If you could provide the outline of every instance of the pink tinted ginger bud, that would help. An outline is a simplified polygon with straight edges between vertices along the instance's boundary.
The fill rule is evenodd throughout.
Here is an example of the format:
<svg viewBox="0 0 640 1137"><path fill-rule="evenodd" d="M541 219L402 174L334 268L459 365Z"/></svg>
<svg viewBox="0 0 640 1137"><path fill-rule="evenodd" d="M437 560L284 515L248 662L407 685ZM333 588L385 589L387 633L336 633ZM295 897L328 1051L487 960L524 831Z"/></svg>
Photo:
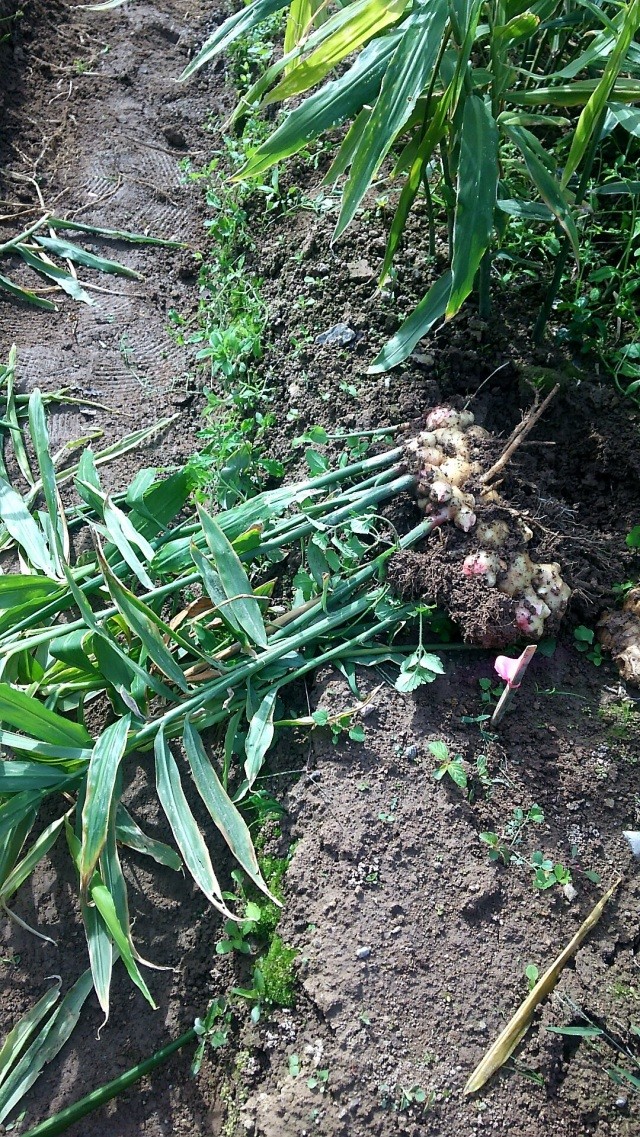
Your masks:
<svg viewBox="0 0 640 1137"><path fill-rule="evenodd" d="M500 566L498 558L493 554L484 550L481 550L476 553L468 555L463 562L462 571L465 576L485 576L487 584L491 586L495 585L497 576Z"/></svg>
<svg viewBox="0 0 640 1137"><path fill-rule="evenodd" d="M518 628L525 634L538 639L542 636L544 629L544 619L541 615L533 613L528 606L522 604L517 607L516 612L515 621Z"/></svg>

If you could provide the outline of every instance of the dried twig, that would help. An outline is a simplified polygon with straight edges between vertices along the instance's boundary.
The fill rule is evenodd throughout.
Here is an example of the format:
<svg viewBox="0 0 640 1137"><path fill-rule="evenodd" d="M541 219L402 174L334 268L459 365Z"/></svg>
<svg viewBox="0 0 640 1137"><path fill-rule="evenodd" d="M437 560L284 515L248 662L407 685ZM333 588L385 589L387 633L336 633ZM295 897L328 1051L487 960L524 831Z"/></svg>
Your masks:
<svg viewBox="0 0 640 1137"><path fill-rule="evenodd" d="M483 476L481 482L486 486L501 472L510 460L513 454L531 431L538 421L557 392L560 388L560 384L556 384L540 405L531 409L512 434L501 456Z"/></svg>
<svg viewBox="0 0 640 1137"><path fill-rule="evenodd" d="M576 933L540 979L493 1044L473 1073L464 1087L463 1093L467 1094L477 1092L486 1082L509 1058L528 1029L534 1012L539 1003L548 996L555 986L561 972L587 935L595 926L600 918L605 906L621 882L621 877L612 886L595 906Z"/></svg>

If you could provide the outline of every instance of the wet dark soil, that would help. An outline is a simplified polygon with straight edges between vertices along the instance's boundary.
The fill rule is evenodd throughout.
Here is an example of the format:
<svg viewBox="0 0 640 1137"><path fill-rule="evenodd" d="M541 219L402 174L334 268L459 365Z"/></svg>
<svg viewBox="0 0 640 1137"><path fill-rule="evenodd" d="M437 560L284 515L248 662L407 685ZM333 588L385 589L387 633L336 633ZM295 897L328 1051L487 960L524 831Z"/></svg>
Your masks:
<svg viewBox="0 0 640 1137"><path fill-rule="evenodd" d="M280 934L298 950L299 1000L255 1026L241 1007L227 1047L207 1056L198 1080L190 1077L186 1052L72 1131L75 1137L158 1137L162 1134L272 1137L502 1134L630 1136L638 1131L638 1095L606 1074L621 1056L546 1029L579 1021L581 1011L627 1042L629 1024L640 1020L637 954L640 881L621 830L638 828L640 708L607 661L598 667L575 649L572 630L611 602L611 587L638 572L623 537L640 518L638 414L599 376L575 376L570 358L549 345L532 351L528 336L536 310L536 291L496 291L494 315L485 322L470 307L390 376L366 375L367 366L411 302L424 292L439 269L426 258L422 219L413 222L393 295L375 293L389 206L373 197L357 226L334 247L330 241L336 202L318 187L327 155L320 153L314 172L294 165L283 184L303 185L302 209L254 215L260 231L252 262L269 302L269 347L264 363L277 420L270 446L293 473L303 461L290 440L311 425L354 431L403 424L445 399L469 400L477 422L505 439L533 400L532 377L563 387L508 470L501 491L533 524L537 547L563 562L576 592L553 655L537 656L498 736L485 732L488 694L478 682L495 677L488 654L441 650L447 674L409 696L396 692L384 673L360 676L361 694L375 692L363 718L365 743L285 736L276 751L268 788L288 809L268 848L281 856L293 847ZM201 124L231 106L220 65L186 88L173 81L218 14L197 0L132 3L100 17L58 0L27 4L3 53L2 193L6 238L38 213L35 179L46 204L95 224L142 229L200 246L203 220L199 191L180 178L179 159L206 160L212 143ZM191 358L166 333L169 310L193 311L198 293L189 254L122 246L117 256L145 274L143 283L96 277L98 308L62 304L56 316L0 302L1 351L18 343L22 385L95 392L113 413L60 412L53 420L55 445L99 427L106 441L175 411L181 417L150 445L116 464L110 476L119 489L139 466L182 462L195 447L199 405ZM126 863L141 954L172 969L147 973L160 1010L152 1014L128 982L117 978L110 1020L97 1037L101 1016L91 998L70 1043L25 1099L24 1129L150 1054L189 1027L211 998L248 979L248 961L215 954L221 923L185 879L133 856ZM16 911L57 939L55 949L7 923L2 931L0 1035L43 993L53 972L71 984L87 963L68 858L56 847L49 863L23 888ZM460 1094L467 1076L526 992L525 966L545 967L576 931L605 886L622 873L624 879L616 897L540 1012L511 1065L474 1099ZM539 851L570 868L576 895L533 890L530 868L490 862L481 832L504 833L514 815L537 803L545 822L526 825L518 848L524 859ZM148 831L163 836L147 760L130 773L129 806ZM311 708L343 711L355 703L342 679L327 671L307 689ZM465 763L470 790L432 778L436 762L427 744L440 739ZM345 345L319 344L316 338L340 322L354 332ZM416 505L408 498L393 505L395 524L415 523ZM326 450L335 459L344 443L334 440Z"/></svg>

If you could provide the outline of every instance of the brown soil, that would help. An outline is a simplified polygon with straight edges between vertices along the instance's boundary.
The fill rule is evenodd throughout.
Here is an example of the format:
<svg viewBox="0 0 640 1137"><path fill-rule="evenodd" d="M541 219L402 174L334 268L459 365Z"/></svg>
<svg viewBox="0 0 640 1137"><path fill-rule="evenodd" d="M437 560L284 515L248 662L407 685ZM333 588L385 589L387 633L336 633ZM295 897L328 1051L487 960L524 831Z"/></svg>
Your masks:
<svg viewBox="0 0 640 1137"><path fill-rule="evenodd" d="M279 421L271 437L274 452L291 460L290 439L310 424L360 429L404 423L443 398L470 397L477 422L506 438L533 396L521 379L523 365L560 370L564 388L510 468L503 490L537 524L536 545L563 560L577 593L554 655L536 658L498 738L482 734L480 679L494 676L486 653L443 653L447 675L407 697L385 684L372 699L364 744L282 738L268 786L289 811L269 849L281 855L297 842L286 880L287 905L278 931L300 951L298 1004L253 1027L241 1007L229 1046L206 1059L199 1079L190 1078L186 1053L71 1131L72 1137L190 1135L277 1137L418 1134L625 1135L638 1133L638 1094L615 1085L605 1072L616 1056L545 1028L578 1021L572 1003L621 1038L640 1017L637 963L640 883L621 830L640 826L638 767L639 712L608 663L598 669L573 649L572 624L595 621L613 585L637 571L623 538L639 516L637 414L604 383L568 378L566 358L525 348L536 296L498 296L493 320L480 321L471 308L390 377L365 375L370 359L435 272L421 252L417 219L393 299L375 295L375 276L384 248L384 217L374 206L347 238L331 248L332 204L326 197L322 209L307 207L263 225L255 262L270 302L270 347L265 364ZM198 241L202 223L199 192L180 181L179 159L205 160L212 144L201 123L230 104L219 67L184 89L173 80L216 16L199 0L141 1L99 17L57 0L28 4L11 40L1 46L4 101L2 155L4 213L35 207L34 186L11 175L35 177L47 202L90 221ZM54 317L0 301L1 355L17 341L23 384L96 391L114 414L55 416L55 445L99 425L107 440L177 409L181 420L147 450L124 459L112 472L113 485L124 485L137 467L182 461L194 448L199 404L184 381L191 361L166 333L167 309L192 310L198 296L189 254L122 247L117 255L146 274L142 284L95 278L111 291L91 310L68 303ZM96 1038L101 1016L91 999L70 1042L27 1097L24 1129L142 1059L190 1026L209 999L248 977L247 962L214 954L221 923L185 880L132 857L127 866L141 954L174 970L147 973L160 1009L153 1015L127 981L117 976L110 1021ZM60 847L18 898L17 912L57 938L55 949L6 924L2 931L0 1035L41 995L54 971L69 985L87 963L68 859ZM538 1016L513 1065L474 1100L460 1096L465 1078L526 992L525 965L544 967L574 933L607 882L626 876L618 895ZM578 896L571 902L557 889L534 893L528 869L490 863L479 833L503 830L515 808L535 803L544 808L545 822L527 827L520 850L540 850L571 868ZM484 753L492 783L465 796L451 781L435 782L429 742L440 739L473 770ZM146 829L162 834L147 761L131 777L126 796ZM326 672L308 690L311 706L341 711L354 703L342 679ZM357 334L346 347L320 346L314 338L341 320ZM410 499L392 506L396 525L416 521ZM409 1100L418 1085L429 1094L429 1109ZM382 681L368 673L360 678L363 694ZM314 189L295 166L288 177ZM290 1073L290 1055L298 1055L301 1073Z"/></svg>

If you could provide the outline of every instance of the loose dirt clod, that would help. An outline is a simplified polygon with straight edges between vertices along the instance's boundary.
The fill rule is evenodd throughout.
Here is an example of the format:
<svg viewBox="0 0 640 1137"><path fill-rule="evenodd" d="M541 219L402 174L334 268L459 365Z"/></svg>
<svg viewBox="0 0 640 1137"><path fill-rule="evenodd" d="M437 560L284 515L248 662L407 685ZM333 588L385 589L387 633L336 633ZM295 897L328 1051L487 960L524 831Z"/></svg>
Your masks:
<svg viewBox="0 0 640 1137"><path fill-rule="evenodd" d="M475 424L472 412L437 406L426 415L426 429L406 444L407 461L416 476L418 507L440 526L451 520L456 528L423 552L401 554L392 561L389 578L402 595L423 595L443 605L461 626L466 640L487 647L504 647L524 636L536 640L558 627L566 609L572 591L563 580L558 562L538 563L529 555L528 546L534 534L521 516L492 490L483 486L483 461L493 448L491 434Z"/></svg>

